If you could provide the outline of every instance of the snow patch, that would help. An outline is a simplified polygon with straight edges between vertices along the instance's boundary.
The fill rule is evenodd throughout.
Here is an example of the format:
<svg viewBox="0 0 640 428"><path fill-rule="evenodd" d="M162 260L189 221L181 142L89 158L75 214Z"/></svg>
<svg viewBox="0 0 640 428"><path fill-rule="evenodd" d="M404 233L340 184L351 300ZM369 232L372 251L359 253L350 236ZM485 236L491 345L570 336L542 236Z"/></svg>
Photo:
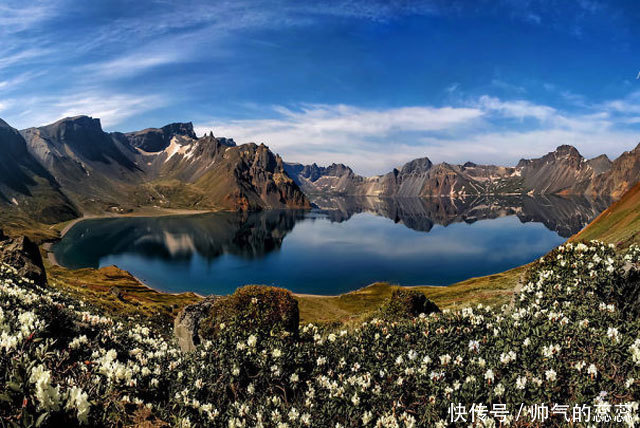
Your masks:
<svg viewBox="0 0 640 428"><path fill-rule="evenodd" d="M176 154L184 155L193 148L190 143L183 140L182 141L175 135L171 140L169 146L163 152L167 154L166 162L170 159ZM185 143L187 144L180 144Z"/></svg>

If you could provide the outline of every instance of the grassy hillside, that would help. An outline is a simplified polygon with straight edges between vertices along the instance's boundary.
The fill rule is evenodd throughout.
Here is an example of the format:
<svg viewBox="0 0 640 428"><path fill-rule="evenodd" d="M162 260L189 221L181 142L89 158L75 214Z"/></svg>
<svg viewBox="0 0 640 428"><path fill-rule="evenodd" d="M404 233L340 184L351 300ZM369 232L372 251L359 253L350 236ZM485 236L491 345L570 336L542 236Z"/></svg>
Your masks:
<svg viewBox="0 0 640 428"><path fill-rule="evenodd" d="M619 200L613 204L584 229L569 240L575 242L583 240L598 240L623 246L627 246L632 243L636 243L640 242L640 182L632 188Z"/></svg>

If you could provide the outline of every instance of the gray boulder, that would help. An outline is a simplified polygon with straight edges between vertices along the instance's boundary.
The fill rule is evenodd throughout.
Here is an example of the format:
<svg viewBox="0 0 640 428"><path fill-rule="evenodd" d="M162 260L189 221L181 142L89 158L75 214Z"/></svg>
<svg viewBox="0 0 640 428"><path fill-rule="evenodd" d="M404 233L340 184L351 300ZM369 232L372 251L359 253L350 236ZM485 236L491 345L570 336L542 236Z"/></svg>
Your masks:
<svg viewBox="0 0 640 428"><path fill-rule="evenodd" d="M177 316L174 321L174 334L182 351L187 352L193 351L201 342L199 331L200 321L208 316L213 305L221 296L210 296L197 303L184 307Z"/></svg>
<svg viewBox="0 0 640 428"><path fill-rule="evenodd" d="M4 263L13 267L18 270L18 274L23 277L32 280L40 285L45 285L47 281L46 273L38 246L28 238L24 236L13 239L7 238L0 230L0 263Z"/></svg>

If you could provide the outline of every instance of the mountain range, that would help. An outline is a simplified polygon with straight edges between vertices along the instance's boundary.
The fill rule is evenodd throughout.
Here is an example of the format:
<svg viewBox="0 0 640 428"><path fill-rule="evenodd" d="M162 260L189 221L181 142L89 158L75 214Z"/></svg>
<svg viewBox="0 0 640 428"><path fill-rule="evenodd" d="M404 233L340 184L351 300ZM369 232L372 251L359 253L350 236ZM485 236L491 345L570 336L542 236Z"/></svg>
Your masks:
<svg viewBox="0 0 640 428"><path fill-rule="evenodd" d="M282 159L263 145L250 144L236 145L233 140L215 137L210 134L198 139L191 123L175 123L159 129L150 129L131 133L103 132L100 121L85 115L63 119L50 125L17 131L4 122L0 122L0 145L3 149L2 166L0 173L0 202L47 222L64 221L84 213L97 213L108 211L123 213L141 206L151 206L164 208L211 209L250 211L273 208L309 208L310 204L306 197L284 171Z"/></svg>
<svg viewBox="0 0 640 428"><path fill-rule="evenodd" d="M637 182L640 172L640 146L611 161L604 155L587 160L572 146L564 145L538 159L523 159L515 166L480 165L470 162L460 165L445 163L434 164L426 157L413 160L384 175L366 177L355 174L351 168L342 164L333 164L327 167L286 163L266 146L252 143L238 145L232 138L214 137L213 132L198 138L191 123L173 123L163 127L125 133L104 131L99 119L83 116L63 118L52 124L18 131L0 119L0 203L4 211L23 213L46 224L68 220L84 214L97 214L106 212L126 213L142 207L213 210L251 211L286 208L306 209L312 206L307 196L375 196L384 198L443 197L455 198L484 195L578 195L593 198L606 197L616 199Z"/></svg>
<svg viewBox="0 0 640 428"><path fill-rule="evenodd" d="M342 164L335 164L325 167L287 163L284 169L306 194L396 197L462 197L472 195L513 195L520 194L543 195L586 195L590 197L606 197L618 198L640 178L640 145L612 161L605 155L586 160L573 146L563 145L538 159L521 159L515 167L488 165L480 165L470 162L460 165L446 163L434 164L427 158L416 159L384 175L365 177L355 174L351 168Z"/></svg>

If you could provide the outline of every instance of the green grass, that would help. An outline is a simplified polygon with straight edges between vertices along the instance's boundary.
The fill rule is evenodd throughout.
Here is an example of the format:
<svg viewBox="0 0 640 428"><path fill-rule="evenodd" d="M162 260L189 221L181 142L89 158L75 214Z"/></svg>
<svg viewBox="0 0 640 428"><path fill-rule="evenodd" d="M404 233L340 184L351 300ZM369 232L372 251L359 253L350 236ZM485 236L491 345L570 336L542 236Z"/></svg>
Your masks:
<svg viewBox="0 0 640 428"><path fill-rule="evenodd" d="M619 200L613 204L596 218L593 222L580 232L572 237L570 241L580 241L599 240L604 242L613 243L625 247L633 243L640 243L640 184L637 184L631 189Z"/></svg>
<svg viewBox="0 0 640 428"><path fill-rule="evenodd" d="M49 225L40 223L26 216L7 210L0 213L0 228L9 236L15 237L25 235L35 242L39 244L57 239L59 235L59 233Z"/></svg>
<svg viewBox="0 0 640 428"><path fill-rule="evenodd" d="M294 296L299 302L301 323L326 323L339 322L346 323L358 321L379 307L392 293L396 289L401 287L387 283L376 283L358 290L337 296L299 295ZM444 287L427 286L411 287L422 292L442 309L452 309L481 303L487 305L500 305L509 303L512 295L527 267L523 266L502 273L481 277L473 278Z"/></svg>
<svg viewBox="0 0 640 428"><path fill-rule="evenodd" d="M152 319L158 322L170 322L184 306L199 301L200 297L191 292L176 294L165 293L154 290L141 283L129 273L114 266L97 269L83 269L73 270L51 264L45 260L45 265L50 285L64 291L71 296L91 302L95 306L113 315L140 317ZM117 287L121 292L119 297L111 291L113 287Z"/></svg>

